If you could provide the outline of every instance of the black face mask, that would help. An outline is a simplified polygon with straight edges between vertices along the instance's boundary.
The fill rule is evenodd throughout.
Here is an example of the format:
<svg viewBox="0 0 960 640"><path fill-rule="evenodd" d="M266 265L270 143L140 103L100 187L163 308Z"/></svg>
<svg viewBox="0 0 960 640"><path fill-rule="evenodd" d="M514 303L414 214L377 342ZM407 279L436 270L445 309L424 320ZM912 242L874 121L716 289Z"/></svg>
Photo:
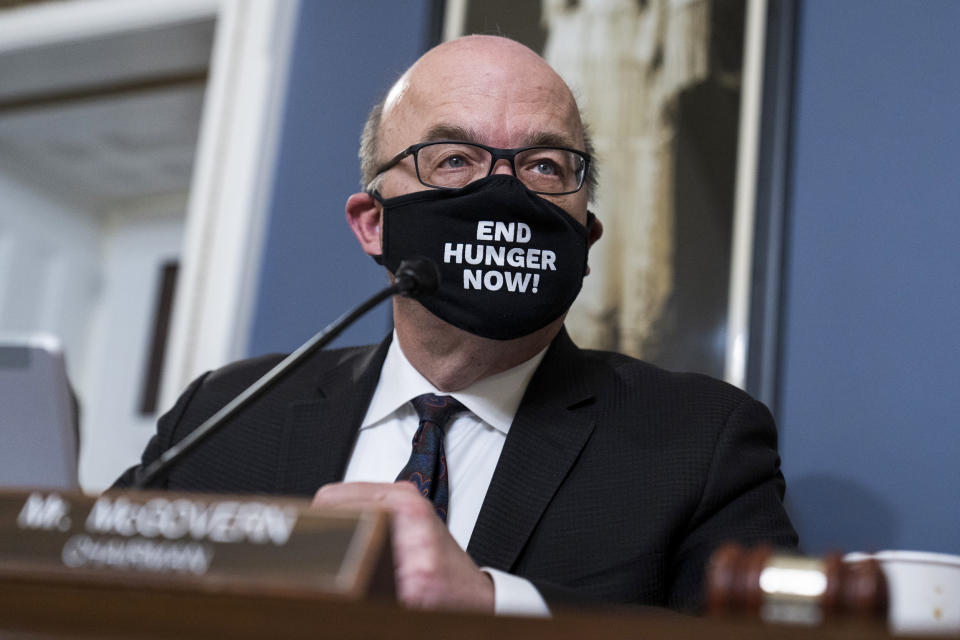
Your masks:
<svg viewBox="0 0 960 640"><path fill-rule="evenodd" d="M546 326L565 313L579 293L586 270L588 229L558 206L531 192L512 175L492 175L459 189L426 190L384 200L373 194L383 204L383 255L373 258L394 273L404 259L421 256L434 260L440 272L440 288L432 295L419 300L421 304L439 318L474 335L500 340L520 338ZM593 223L593 215L588 213L588 227Z"/></svg>

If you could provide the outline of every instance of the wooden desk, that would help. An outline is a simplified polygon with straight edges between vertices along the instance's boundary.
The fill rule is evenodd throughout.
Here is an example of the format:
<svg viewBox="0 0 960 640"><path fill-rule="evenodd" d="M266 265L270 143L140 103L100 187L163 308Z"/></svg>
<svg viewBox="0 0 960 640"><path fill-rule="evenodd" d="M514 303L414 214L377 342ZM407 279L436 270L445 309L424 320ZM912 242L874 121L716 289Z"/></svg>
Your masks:
<svg viewBox="0 0 960 640"><path fill-rule="evenodd" d="M514 639L521 640L586 638L594 640L609 638L670 638L679 640L709 638L766 639L770 638L803 639L872 640L890 637L882 626L836 624L814 628L766 625L755 621L694 618L666 613L620 609L557 612L553 620L505 617L462 613L408 611L386 601L357 602L312 594L225 594L153 587L128 588L113 584L74 583L28 578L0 580L0 638L120 637L125 638L329 638L357 639L400 638L474 640Z"/></svg>
<svg viewBox="0 0 960 640"><path fill-rule="evenodd" d="M302 502L261 497L238 498L166 493L117 493L94 498L69 493L0 491L0 638L319 638L499 640L642 638L738 638L834 638L838 640L870 640L890 637L880 623L834 624L816 628L766 625L754 620L692 618L660 611L626 607L556 612L553 619L512 618L464 613L409 611L393 603L393 579L385 515L379 512L344 514L315 512ZM114 570L89 566L114 562L103 551L128 542L175 546L187 540L204 548L210 562L193 573L170 567ZM278 539L268 540L259 517L277 511L289 526ZM90 549L70 546L81 539Z"/></svg>

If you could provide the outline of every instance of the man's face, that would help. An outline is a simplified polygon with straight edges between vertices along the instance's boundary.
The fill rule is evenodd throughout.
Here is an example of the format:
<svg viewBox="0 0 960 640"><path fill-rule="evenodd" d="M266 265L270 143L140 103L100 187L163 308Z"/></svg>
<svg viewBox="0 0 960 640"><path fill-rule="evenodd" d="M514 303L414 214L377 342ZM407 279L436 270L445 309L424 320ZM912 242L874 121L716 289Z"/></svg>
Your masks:
<svg viewBox="0 0 960 640"><path fill-rule="evenodd" d="M380 147L381 160L391 157L412 144L436 140L456 140L479 143L500 148L514 148L540 144L584 149L583 131L576 105L567 87L544 61L522 46L508 40L478 38L453 42L432 51L422 58L393 89L386 102L381 128ZM412 156L382 175L379 190L385 199L428 188L418 181ZM586 220L587 192L582 189L576 193L563 196L544 196L564 209L583 224ZM494 166L494 173L511 174L510 163L502 159Z"/></svg>

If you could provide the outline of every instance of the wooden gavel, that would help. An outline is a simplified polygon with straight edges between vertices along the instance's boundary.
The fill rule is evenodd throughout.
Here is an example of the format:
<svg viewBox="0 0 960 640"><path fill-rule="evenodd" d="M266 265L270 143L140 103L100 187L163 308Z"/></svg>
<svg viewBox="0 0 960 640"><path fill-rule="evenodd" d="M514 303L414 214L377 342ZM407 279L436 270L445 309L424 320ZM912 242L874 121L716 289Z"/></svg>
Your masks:
<svg viewBox="0 0 960 640"><path fill-rule="evenodd" d="M756 615L767 621L806 624L819 624L826 620L845 618L885 620L888 608L887 584L879 563L873 559L850 563L844 562L840 553L833 553L817 558L777 552L768 545L747 549L732 543L720 547L712 556L707 569L707 607L710 615Z"/></svg>

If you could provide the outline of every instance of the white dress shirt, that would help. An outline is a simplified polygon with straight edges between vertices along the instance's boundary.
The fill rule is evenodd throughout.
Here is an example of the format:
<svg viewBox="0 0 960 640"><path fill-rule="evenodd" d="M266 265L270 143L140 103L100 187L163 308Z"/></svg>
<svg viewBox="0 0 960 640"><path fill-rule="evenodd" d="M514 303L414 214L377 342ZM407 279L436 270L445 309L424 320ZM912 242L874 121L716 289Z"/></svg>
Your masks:
<svg viewBox="0 0 960 640"><path fill-rule="evenodd" d="M447 465L449 496L447 525L452 536L462 549L466 549L510 427L528 384L547 349L516 367L481 380L461 391L445 394L439 391L411 365L404 355L395 333L385 359L378 382L345 473L345 481L393 482L406 463L411 453L413 436L420 422L409 400L425 393L453 396L469 410L455 415L447 427L444 446ZM481 568L493 579L495 591L495 613L500 614L549 615L549 609L536 588L527 580L495 569Z"/></svg>

